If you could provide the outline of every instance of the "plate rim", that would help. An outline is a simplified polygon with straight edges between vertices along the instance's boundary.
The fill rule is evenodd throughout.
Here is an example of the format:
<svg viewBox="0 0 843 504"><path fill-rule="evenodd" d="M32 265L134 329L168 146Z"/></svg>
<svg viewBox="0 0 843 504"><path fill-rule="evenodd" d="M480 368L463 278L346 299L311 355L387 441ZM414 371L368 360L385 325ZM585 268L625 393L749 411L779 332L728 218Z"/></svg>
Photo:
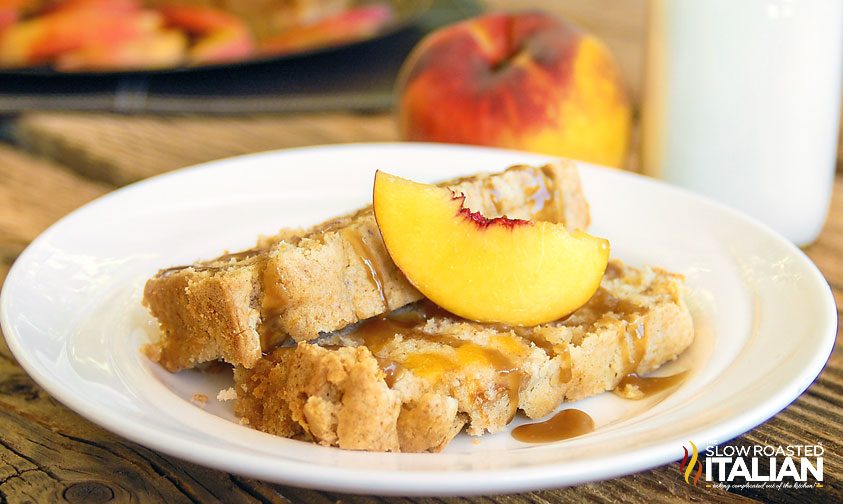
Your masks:
<svg viewBox="0 0 843 504"><path fill-rule="evenodd" d="M312 469L325 466L277 457L273 458L274 467L284 467L283 474L261 472L250 465L247 471L237 470L242 458L253 460L254 456L235 456L223 447L203 446L201 452L192 452L193 442L186 442L150 427L122 422L119 416L105 410L92 412L84 399L65 392L60 384L41 372L38 365L28 357L20 336L11 323L9 310L10 282L6 281L0 294L0 325L13 355L24 370L52 396L90 421L135 442L174 456L223 471L243 474L294 486L363 494L372 494L358 482L361 472L369 473L369 469L350 469L333 466L331 478L327 480ZM392 478L385 478L377 491L383 495L471 495L504 493L574 485L590 481L608 479L632 472L638 472L662 465L676 458L673 452L667 453L668 446L685 440L667 440L615 457L623 460L635 456L628 464L613 464L614 470L601 469L599 476L589 478L587 465L572 473L581 475L563 485L553 480L559 476L560 464L502 470L431 471L403 470ZM577 161L578 164L610 170L620 176L638 179L661 186L660 190L674 191L706 205L712 205L777 242L803 265L822 294L823 304L816 310L824 312L820 337L809 363L796 375L798 393L780 393L765 398L756 408L731 416L715 425L691 434L693 438L720 443L733 438L761 424L786 407L806 390L823 369L834 347L836 336L837 310L829 284L812 260L800 249L765 224L722 203L661 181L636 174ZM7 280L15 278L32 253L69 219L112 199L167 178L183 177L204 170L222 169L259 158L283 155L292 152L333 150L384 149L382 148L457 150L520 155L533 159L554 157L516 150L446 144L399 142L335 144L275 150L232 157L194 165L151 177L108 193L80 207L51 225L26 247L9 270ZM442 477L451 477L460 474L460 482L436 487Z"/></svg>

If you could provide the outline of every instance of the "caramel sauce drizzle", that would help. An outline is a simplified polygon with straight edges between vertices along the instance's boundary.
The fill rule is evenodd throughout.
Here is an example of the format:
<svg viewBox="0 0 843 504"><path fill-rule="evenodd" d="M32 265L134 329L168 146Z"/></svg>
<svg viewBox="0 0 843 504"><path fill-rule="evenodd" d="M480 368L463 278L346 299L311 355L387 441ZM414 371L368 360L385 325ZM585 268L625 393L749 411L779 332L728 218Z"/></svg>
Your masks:
<svg viewBox="0 0 843 504"><path fill-rule="evenodd" d="M286 342L290 340L290 336L280 328L280 312L274 312L270 311L266 317L263 317L258 327L258 331L262 353L265 355L269 352L279 347L283 346Z"/></svg>
<svg viewBox="0 0 843 504"><path fill-rule="evenodd" d="M514 326L514 327L502 324L494 324L495 329L505 332L511 330L518 336L531 342L541 349L551 358L561 357L562 361L562 365L560 368L559 379L560 383L569 383L572 378L572 364L569 347L568 343L553 343L549 341L536 332L535 328Z"/></svg>
<svg viewBox="0 0 843 504"><path fill-rule="evenodd" d="M569 347L568 345L565 345L557 355L562 357L562 365L560 368L559 377L560 383L568 383L572 380L573 376L572 371L572 364Z"/></svg>
<svg viewBox="0 0 843 504"><path fill-rule="evenodd" d="M389 311L390 309L384 288L384 277L370 247L364 241L358 229L346 228L341 231L342 237L351 244L353 250L356 256L368 270L370 282L379 295L385 311Z"/></svg>
<svg viewBox="0 0 843 504"><path fill-rule="evenodd" d="M271 267L267 264L263 269L261 276L261 282L263 293L261 304L261 318L258 329L262 351L266 352L280 345L290 337L280 329L280 316L286 307L289 296L286 286L277 268Z"/></svg>
<svg viewBox="0 0 843 504"><path fill-rule="evenodd" d="M634 373L646 355L649 337L646 325L639 321L635 321L635 315L641 312L642 308L626 299L617 298L601 286L587 304L588 308L600 314L605 314L611 312L619 316L627 321L627 327L619 336L619 342L624 373Z"/></svg>
<svg viewBox="0 0 843 504"><path fill-rule="evenodd" d="M619 336L623 362L628 373L634 373L643 359L646 353L649 336L643 323L637 323L631 332L629 327Z"/></svg>
<svg viewBox="0 0 843 504"><path fill-rule="evenodd" d="M482 346L472 342L449 336L424 333L421 328L428 319L448 312L427 303L420 303L418 309L387 316L376 317L365 321L350 334L361 338L364 345L377 355L397 334L406 339L413 339L429 341L453 348L456 355L446 355L436 352L415 352L410 354L400 362L390 361L381 361L387 384L391 386L404 370L408 370L423 378L435 380L447 372L471 365L488 365L493 367L501 380L500 386L506 389L513 418L518 408L520 391L525 375L513 359L501 350ZM507 335L500 335L495 338L510 338L512 342L501 339L495 340L500 345L520 348L512 337Z"/></svg>
<svg viewBox="0 0 843 504"><path fill-rule="evenodd" d="M682 383L688 377L689 371L686 370L674 375L662 377L642 377L635 373L628 374L622 378L618 385L614 390L615 394L628 399L637 400L643 399L675 387ZM621 393L626 387L632 387L638 390L639 395Z"/></svg>
<svg viewBox="0 0 843 504"><path fill-rule="evenodd" d="M415 332L415 324L411 323L405 323L387 316L379 316L364 321L350 334L358 336L363 339L363 344L370 349L373 354L380 352L384 347L388 343L397 335L406 336Z"/></svg>
<svg viewBox="0 0 843 504"><path fill-rule="evenodd" d="M261 341L261 348L266 351L285 342L289 338L279 327L280 322L279 318L286 308L288 303L289 295L286 285L277 269L267 265L263 270L261 277L263 289L263 295L261 305L261 321L258 330ZM384 288L384 277L371 249L365 242L357 229L344 228L339 231L342 237L350 244L355 255L367 269L369 281L377 292L386 312L390 309ZM325 234L340 229L346 222L342 219L330 221L320 226L318 232L311 233L312 239L324 238Z"/></svg>
<svg viewBox="0 0 843 504"><path fill-rule="evenodd" d="M593 431L595 427L593 419L586 413L577 409L564 409L546 421L522 425L513 429L511 436L519 441L527 443L544 443L558 441L583 435Z"/></svg>
<svg viewBox="0 0 843 504"><path fill-rule="evenodd" d="M642 311L642 308L628 300L615 297L604 288L600 286L586 305L600 313L612 312L623 317L628 318Z"/></svg>

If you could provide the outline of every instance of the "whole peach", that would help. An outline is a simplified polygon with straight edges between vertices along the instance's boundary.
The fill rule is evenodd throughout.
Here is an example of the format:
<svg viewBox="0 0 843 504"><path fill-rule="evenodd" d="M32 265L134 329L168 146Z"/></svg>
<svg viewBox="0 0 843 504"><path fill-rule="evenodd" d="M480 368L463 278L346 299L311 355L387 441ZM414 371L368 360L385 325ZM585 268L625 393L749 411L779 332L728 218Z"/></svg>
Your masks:
<svg viewBox="0 0 843 504"><path fill-rule="evenodd" d="M474 144L512 148L568 157L617 167L623 163L628 145L631 116L629 100L617 66L606 47L593 36L558 18L539 12L493 13L443 28L429 35L418 44L402 67L397 84L399 127L405 140Z"/></svg>

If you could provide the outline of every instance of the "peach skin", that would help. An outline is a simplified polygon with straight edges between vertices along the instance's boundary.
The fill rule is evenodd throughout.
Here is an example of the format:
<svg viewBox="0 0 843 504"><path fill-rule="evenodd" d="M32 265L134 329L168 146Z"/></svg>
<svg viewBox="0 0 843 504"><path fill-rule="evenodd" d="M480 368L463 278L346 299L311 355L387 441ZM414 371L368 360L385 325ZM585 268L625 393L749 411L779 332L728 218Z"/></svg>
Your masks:
<svg viewBox="0 0 843 504"><path fill-rule="evenodd" d="M199 6L175 5L162 7L158 10L164 17L165 23L169 26L181 29L197 39L188 51L188 58L191 64L220 63L241 59L255 53L255 44L251 32L245 22L238 17L216 8Z"/></svg>
<svg viewBox="0 0 843 504"><path fill-rule="evenodd" d="M618 167L625 160L630 130L630 104L618 69L608 51L600 41L570 24L544 13L493 13L443 28L427 36L412 52L403 66L397 83L398 119L402 137L407 140L478 144L520 149L572 158Z"/></svg>
<svg viewBox="0 0 843 504"><path fill-rule="evenodd" d="M35 6L35 0L0 0L0 33L6 28L15 24L26 12L26 10Z"/></svg>

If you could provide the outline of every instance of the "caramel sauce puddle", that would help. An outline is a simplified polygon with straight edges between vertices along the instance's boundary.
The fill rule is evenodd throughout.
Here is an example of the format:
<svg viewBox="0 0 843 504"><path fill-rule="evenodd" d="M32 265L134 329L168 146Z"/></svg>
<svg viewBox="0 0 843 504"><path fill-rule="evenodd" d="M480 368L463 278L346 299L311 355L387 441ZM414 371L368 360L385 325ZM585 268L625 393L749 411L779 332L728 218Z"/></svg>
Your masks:
<svg viewBox="0 0 843 504"><path fill-rule="evenodd" d="M593 419L586 413L574 408L562 410L549 419L544 421L522 425L513 429L511 434L516 440L527 443L546 443L568 439L586 434L593 431L595 427Z"/></svg>

